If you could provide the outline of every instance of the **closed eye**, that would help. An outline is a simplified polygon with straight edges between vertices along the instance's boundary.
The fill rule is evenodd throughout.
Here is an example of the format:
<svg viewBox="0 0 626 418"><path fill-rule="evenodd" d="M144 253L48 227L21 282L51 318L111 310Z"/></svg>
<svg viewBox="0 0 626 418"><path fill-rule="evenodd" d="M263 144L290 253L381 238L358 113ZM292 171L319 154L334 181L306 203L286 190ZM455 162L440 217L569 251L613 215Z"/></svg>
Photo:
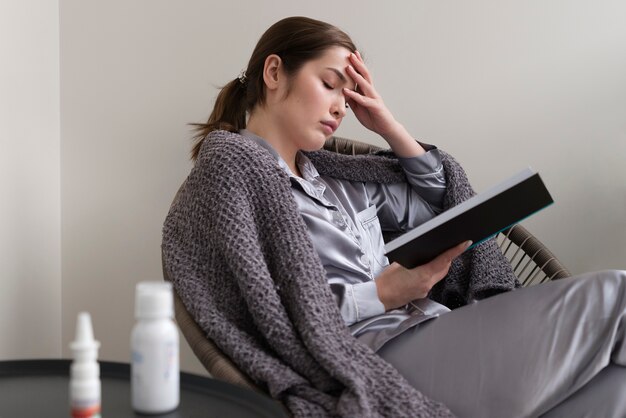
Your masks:
<svg viewBox="0 0 626 418"><path fill-rule="evenodd" d="M324 87L325 87L330 90L332 90L335 88L326 82L323 82Z"/></svg>

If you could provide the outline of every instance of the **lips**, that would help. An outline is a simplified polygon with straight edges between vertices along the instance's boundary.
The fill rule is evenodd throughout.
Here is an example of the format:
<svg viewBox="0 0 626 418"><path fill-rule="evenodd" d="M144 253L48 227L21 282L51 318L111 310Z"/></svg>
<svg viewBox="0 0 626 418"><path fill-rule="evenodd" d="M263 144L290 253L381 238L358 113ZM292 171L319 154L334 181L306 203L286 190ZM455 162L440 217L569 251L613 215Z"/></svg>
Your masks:
<svg viewBox="0 0 626 418"><path fill-rule="evenodd" d="M322 121L321 123L326 126L330 128L330 132L331 134L335 132L338 127L338 123L335 121L329 120L331 121Z"/></svg>

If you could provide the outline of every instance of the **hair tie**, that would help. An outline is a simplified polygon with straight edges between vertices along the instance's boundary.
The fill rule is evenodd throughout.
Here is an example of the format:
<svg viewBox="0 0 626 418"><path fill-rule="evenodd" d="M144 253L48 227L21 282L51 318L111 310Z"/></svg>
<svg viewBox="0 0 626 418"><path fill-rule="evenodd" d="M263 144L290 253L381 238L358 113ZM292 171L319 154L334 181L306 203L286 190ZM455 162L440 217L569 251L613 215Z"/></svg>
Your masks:
<svg viewBox="0 0 626 418"><path fill-rule="evenodd" d="M243 68L239 74L238 79L240 83L240 84L245 85L245 84L247 81L246 70L244 69Z"/></svg>

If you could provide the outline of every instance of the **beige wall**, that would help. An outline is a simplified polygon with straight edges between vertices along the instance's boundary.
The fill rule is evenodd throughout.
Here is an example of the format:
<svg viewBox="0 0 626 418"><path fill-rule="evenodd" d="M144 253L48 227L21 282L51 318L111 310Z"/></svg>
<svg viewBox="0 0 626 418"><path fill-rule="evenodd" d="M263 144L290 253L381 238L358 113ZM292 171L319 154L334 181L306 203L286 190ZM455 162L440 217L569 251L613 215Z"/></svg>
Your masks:
<svg viewBox="0 0 626 418"><path fill-rule="evenodd" d="M2 0L0 4L0 359L55 357L61 356L60 178L58 1L26 0L9 2Z"/></svg>
<svg viewBox="0 0 626 418"><path fill-rule="evenodd" d="M479 191L530 164L541 172L553 193L557 204L524 223L576 273L603 268L626 268L626 54L625 2L617 1L553 1L395 2L393 8L378 1L265 2L234 2L142 0L101 2L78 0L60 0L61 188L63 355L68 355L65 344L72 338L74 317L81 308L92 311L95 330L102 342L102 358L128 360L128 337L132 325L133 287L138 280L160 279L160 229L171 199L188 172L189 122L205 120L216 93L215 87L235 77L244 66L258 37L271 23L286 15L306 15L335 23L353 36L371 67L378 89L396 116L417 137L452 152L462 163ZM337 134L381 143L349 117ZM201 370L188 351L183 358L183 368ZM25 294L31 285L19 285Z"/></svg>

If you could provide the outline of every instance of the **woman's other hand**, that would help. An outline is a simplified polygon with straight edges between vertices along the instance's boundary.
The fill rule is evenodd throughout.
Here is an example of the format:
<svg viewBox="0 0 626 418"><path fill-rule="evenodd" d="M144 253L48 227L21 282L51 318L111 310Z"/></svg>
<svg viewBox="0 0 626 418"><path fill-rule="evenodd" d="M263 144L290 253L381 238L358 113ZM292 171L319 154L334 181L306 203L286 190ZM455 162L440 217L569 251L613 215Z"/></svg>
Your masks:
<svg viewBox="0 0 626 418"><path fill-rule="evenodd" d="M361 124L368 129L382 136L391 146L395 154L401 157L413 157L425 153L424 149L409 135L404 126L397 122L374 87L372 77L359 52L350 54L349 60L351 64L345 69L356 85L355 91L344 87L343 92L346 98L346 102L350 107Z"/></svg>
<svg viewBox="0 0 626 418"><path fill-rule="evenodd" d="M405 305L411 301L426 297L434 285L446 276L453 260L462 253L471 245L471 241L467 241L449 249L428 263L411 269L407 269L396 263L393 263L384 270L376 279L376 283L378 295L386 310L397 308Z"/></svg>

